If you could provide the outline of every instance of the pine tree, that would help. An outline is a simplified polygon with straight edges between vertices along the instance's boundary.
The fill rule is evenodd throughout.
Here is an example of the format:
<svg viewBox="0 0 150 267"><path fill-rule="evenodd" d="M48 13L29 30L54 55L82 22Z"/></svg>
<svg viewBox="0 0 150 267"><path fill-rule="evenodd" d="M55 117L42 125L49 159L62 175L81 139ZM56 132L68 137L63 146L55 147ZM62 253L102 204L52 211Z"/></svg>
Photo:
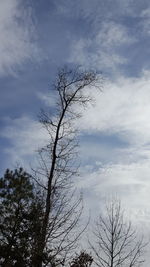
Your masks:
<svg viewBox="0 0 150 267"><path fill-rule="evenodd" d="M36 235L40 230L40 219L42 211L42 201L36 191L34 185L31 181L31 176L27 173L21 168L14 171L6 170L4 177L0 178L0 262L1 266L14 266L19 267L30 266L32 255L36 247Z"/></svg>
<svg viewBox="0 0 150 267"><path fill-rule="evenodd" d="M92 256L87 253L83 251L82 251L79 256L76 256L72 261L70 265L70 267L90 267L92 264L93 260Z"/></svg>

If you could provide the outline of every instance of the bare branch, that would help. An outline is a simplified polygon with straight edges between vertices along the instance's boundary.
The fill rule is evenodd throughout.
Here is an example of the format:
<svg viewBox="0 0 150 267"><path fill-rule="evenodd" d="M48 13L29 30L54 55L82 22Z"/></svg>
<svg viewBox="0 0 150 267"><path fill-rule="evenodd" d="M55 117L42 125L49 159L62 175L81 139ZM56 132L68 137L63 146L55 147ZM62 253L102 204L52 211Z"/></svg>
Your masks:
<svg viewBox="0 0 150 267"><path fill-rule="evenodd" d="M121 205L119 201L113 201L108 205L106 207L106 216L100 216L96 224L95 230L93 232L95 239L95 246L89 242L92 249L95 255L95 262L97 266L110 267L120 267L125 266L130 267L141 266L144 261L143 256L145 246L147 245L142 238L138 240L138 237L136 231L132 229L131 221L127 223L124 219L124 214L121 209Z"/></svg>
<svg viewBox="0 0 150 267"><path fill-rule="evenodd" d="M73 177L78 174L77 153L78 144L77 135L77 130L74 126L74 121L79 118L80 115L75 107L80 106L86 106L91 100L91 94L89 95L85 94L85 89L94 86L97 80L97 76L95 72L79 71L79 69L69 70L66 68L62 68L58 73L53 89L55 91L56 99L56 105L52 113L47 112L42 110L40 116L40 122L49 135L49 143L39 151L40 161L39 167L36 173L46 178L46 184L45 189L46 199L44 216L42 224L41 234L39 236L39 244L36 264L33 266L42 267L43 262L47 266L51 259L62 257L65 258L69 250L71 251L75 246L84 228L76 234L74 233L74 229L78 226L83 207L82 207L80 198L74 201L73 202L74 195L70 193L72 189Z"/></svg>

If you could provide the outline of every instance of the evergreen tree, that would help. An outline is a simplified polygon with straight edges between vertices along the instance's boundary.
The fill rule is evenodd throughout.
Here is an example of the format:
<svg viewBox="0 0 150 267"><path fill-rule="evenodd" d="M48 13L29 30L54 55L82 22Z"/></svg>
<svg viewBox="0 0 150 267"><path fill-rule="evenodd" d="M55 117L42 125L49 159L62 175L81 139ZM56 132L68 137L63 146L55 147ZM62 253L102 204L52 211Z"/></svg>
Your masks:
<svg viewBox="0 0 150 267"><path fill-rule="evenodd" d="M34 250L36 249L36 243L37 235L40 231L40 219L42 215L42 200L35 189L34 185L31 181L31 176L27 173L21 168L14 171L6 170L4 177L0 178L0 263L2 267L11 266L22 267L27 266L29 267L34 254Z"/></svg>
<svg viewBox="0 0 150 267"><path fill-rule="evenodd" d="M92 256L87 253L83 251L82 251L79 256L76 256L72 261L70 265L70 267L90 267L92 264L93 260Z"/></svg>

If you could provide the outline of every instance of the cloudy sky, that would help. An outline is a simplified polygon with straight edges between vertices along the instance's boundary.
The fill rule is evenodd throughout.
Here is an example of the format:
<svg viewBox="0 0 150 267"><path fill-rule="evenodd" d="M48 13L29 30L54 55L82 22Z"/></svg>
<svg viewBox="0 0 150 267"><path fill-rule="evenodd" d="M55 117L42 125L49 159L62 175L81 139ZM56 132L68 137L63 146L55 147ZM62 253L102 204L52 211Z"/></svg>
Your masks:
<svg viewBox="0 0 150 267"><path fill-rule="evenodd" d="M83 112L83 117L79 123L81 131L80 136L81 143L80 152L82 178L78 181L78 185L84 190L86 205L93 210L97 210L105 197L116 194L121 198L123 203L130 213L131 218L148 229L150 229L150 59L150 0L43 0L0 0L0 75L1 86L0 95L0 146L1 150L0 161L0 174L8 167L12 168L18 164L29 166L33 159L36 148L43 144L44 134L37 122L37 115L41 107L48 104L53 105L50 89L50 84L54 80L57 69L65 64L72 66L78 64L86 68L94 69L98 72L102 72L104 79L102 92L98 92L96 88L91 92L96 98L95 104Z"/></svg>

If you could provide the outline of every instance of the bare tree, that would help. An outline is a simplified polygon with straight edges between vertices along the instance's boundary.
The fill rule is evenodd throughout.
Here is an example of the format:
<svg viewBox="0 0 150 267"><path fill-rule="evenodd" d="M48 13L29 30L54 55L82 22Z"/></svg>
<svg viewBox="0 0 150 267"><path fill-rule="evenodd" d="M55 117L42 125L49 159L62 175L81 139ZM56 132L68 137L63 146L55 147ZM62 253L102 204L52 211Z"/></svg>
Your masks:
<svg viewBox="0 0 150 267"><path fill-rule="evenodd" d="M95 245L90 243L92 249L95 255L95 262L97 266L102 267L132 267L139 266L141 267L143 262L144 262L143 258L143 254L146 243L145 244L142 237L138 239L137 232L132 227L131 222L126 222L124 218L124 213L121 209L120 201L112 201L110 204L106 205L106 216L99 216L94 232L95 241Z"/></svg>
<svg viewBox="0 0 150 267"><path fill-rule="evenodd" d="M50 112L42 111L39 120L49 134L49 143L39 151L40 159L40 164L38 169L35 173L35 180L39 175L47 178L43 187L46 193L45 204L45 211L42 223L41 231L39 234L39 243L33 266L39 267L44 266L57 266L57 262L64 264L67 252L72 250L82 231L78 234L75 229L78 224L82 210L82 198L80 197L73 201L71 200L75 199L75 195L71 188L73 179L71 178L78 174L76 160L78 143L77 138L77 131L75 124L76 119L80 116L77 107L86 105L91 99L90 95L86 94L85 88L95 85L97 78L95 72L82 72L77 69L75 70L69 70L66 68L62 68L59 72L53 88L55 94L56 104ZM63 261L58 258L63 254Z"/></svg>

